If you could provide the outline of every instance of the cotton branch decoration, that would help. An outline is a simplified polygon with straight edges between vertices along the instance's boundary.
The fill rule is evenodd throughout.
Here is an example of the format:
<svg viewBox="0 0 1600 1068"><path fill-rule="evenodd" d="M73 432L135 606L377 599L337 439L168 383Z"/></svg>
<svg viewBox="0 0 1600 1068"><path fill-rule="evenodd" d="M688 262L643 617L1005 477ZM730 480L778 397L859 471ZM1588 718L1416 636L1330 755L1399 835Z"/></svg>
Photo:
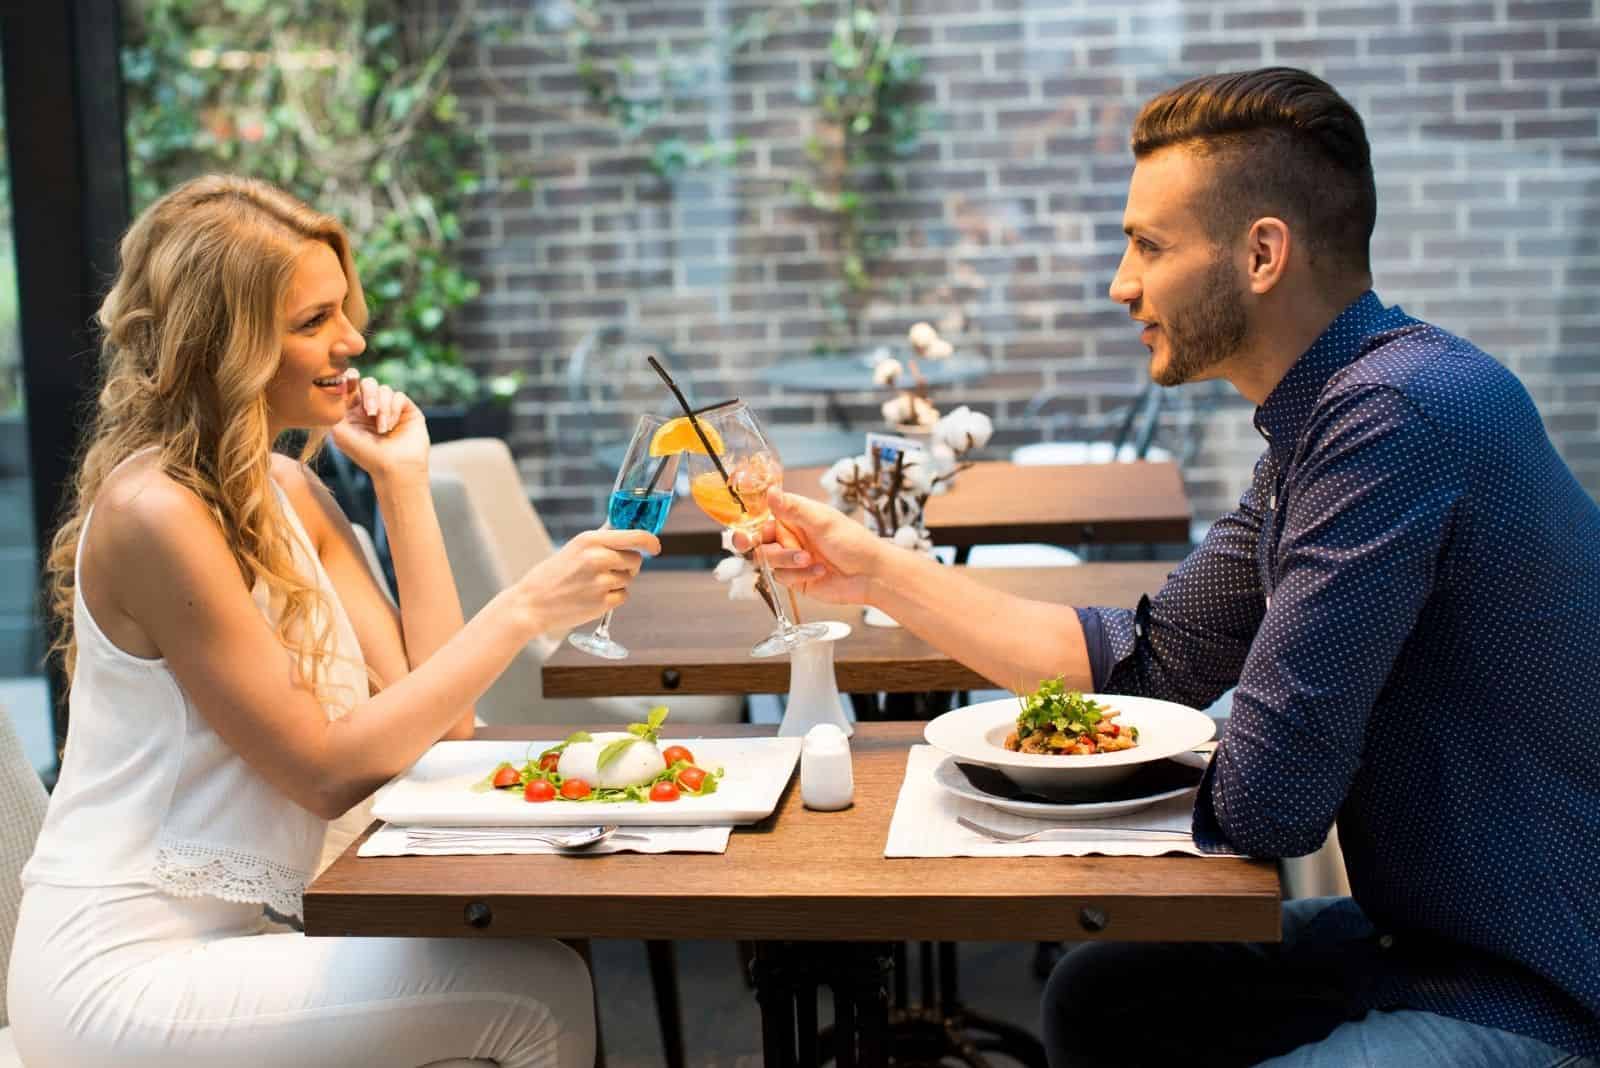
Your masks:
<svg viewBox="0 0 1600 1068"><path fill-rule="evenodd" d="M986 445L994 432L989 416L962 406L939 419L932 427L927 457L909 459L902 453L887 470L878 454L841 458L822 477L821 485L835 507L847 512L859 510L867 527L880 536L891 538L900 547L929 554L934 544L924 521L928 498L948 491L959 473L972 465L963 458Z"/></svg>
<svg viewBox="0 0 1600 1068"><path fill-rule="evenodd" d="M955 352L953 347L930 323L920 322L909 328L908 338L913 354L905 363L895 358L887 347L878 349L873 375L875 384L899 389L899 393L880 407L884 421L902 431L915 432L925 431L939 421L940 414L928 397L928 385L918 363L919 359L934 361L947 359Z"/></svg>

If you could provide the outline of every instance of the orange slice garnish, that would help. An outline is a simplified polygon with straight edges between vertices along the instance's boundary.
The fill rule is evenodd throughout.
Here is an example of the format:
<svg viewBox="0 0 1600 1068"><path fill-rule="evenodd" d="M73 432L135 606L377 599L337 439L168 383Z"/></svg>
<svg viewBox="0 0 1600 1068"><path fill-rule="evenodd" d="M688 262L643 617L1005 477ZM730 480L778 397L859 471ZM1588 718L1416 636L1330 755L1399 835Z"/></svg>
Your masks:
<svg viewBox="0 0 1600 1068"><path fill-rule="evenodd" d="M661 426L652 437L649 452L653 458L684 452L690 452L706 455L706 447L695 427L687 417L678 417ZM723 452L724 446L719 434L711 425L701 420L699 427L713 450L719 455Z"/></svg>

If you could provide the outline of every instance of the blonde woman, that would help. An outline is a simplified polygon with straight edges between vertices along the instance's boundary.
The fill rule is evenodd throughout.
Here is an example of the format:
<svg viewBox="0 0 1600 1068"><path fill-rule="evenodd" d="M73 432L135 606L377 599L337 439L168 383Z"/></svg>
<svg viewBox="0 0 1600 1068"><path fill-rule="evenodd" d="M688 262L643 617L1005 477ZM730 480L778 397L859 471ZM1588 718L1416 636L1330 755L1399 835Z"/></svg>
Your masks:
<svg viewBox="0 0 1600 1068"><path fill-rule="evenodd" d="M396 1068L467 1059L508 1068L590 1065L595 1045L589 976L575 955L556 942L401 939L308 939L264 918L297 915L328 826L439 739L471 736L473 703L530 638L592 619L623 601L642 554L660 551L652 535L618 531L583 533L463 623L428 489L428 431L411 400L355 373L367 311L341 225L265 183L230 177L204 177L181 186L147 209L122 240L120 273L102 308L104 382L70 506L49 553L49 586L72 682L70 727L61 774L37 848L23 874L25 891L10 970L9 1007L18 1050L30 1068L167 1068L181 1063ZM391 536L402 609L392 609L365 568L349 522L305 465L270 449L290 429L311 431L304 459L328 436L371 475Z"/></svg>

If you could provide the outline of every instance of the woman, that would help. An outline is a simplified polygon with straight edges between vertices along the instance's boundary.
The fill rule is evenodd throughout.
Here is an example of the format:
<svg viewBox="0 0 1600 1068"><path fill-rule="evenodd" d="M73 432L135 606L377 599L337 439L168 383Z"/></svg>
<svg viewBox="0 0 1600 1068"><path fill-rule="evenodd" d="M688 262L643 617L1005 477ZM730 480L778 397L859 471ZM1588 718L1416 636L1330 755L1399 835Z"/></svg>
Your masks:
<svg viewBox="0 0 1600 1068"><path fill-rule="evenodd" d="M330 820L349 810L439 740L472 735L472 703L535 635L569 629L619 604L654 538L643 531L583 533L464 623L429 494L427 429L416 404L351 368L364 347L365 304L341 225L263 182L210 176L184 184L150 207L123 238L119 276L101 308L104 383L70 506L49 554L49 584L72 685L70 727L60 780L30 864L10 969L9 1006L17 1047L30 1068L196 1064L409 1067L468 1057L504 1067L590 1065L595 1045L590 982L578 957L557 942L307 938L266 921L264 911L295 917ZM302 461L328 436L371 476L391 537L402 610L393 610L366 569L350 524L304 463L270 452L281 434L309 430Z"/></svg>

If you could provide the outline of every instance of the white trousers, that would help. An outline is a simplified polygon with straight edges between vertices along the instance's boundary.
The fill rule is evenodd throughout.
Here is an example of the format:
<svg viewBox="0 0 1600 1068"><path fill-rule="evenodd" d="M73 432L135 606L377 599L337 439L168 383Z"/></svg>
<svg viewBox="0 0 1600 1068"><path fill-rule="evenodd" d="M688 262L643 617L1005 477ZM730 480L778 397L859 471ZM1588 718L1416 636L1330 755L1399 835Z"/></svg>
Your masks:
<svg viewBox="0 0 1600 1068"><path fill-rule="evenodd" d="M595 1030L590 976L577 954L549 940L310 938L266 924L258 907L202 898L178 899L146 887L73 888L34 884L24 894L9 972L9 1016L19 1054L27 1068L416 1068L461 1063L508 1068L590 1068L595 1054Z"/></svg>

